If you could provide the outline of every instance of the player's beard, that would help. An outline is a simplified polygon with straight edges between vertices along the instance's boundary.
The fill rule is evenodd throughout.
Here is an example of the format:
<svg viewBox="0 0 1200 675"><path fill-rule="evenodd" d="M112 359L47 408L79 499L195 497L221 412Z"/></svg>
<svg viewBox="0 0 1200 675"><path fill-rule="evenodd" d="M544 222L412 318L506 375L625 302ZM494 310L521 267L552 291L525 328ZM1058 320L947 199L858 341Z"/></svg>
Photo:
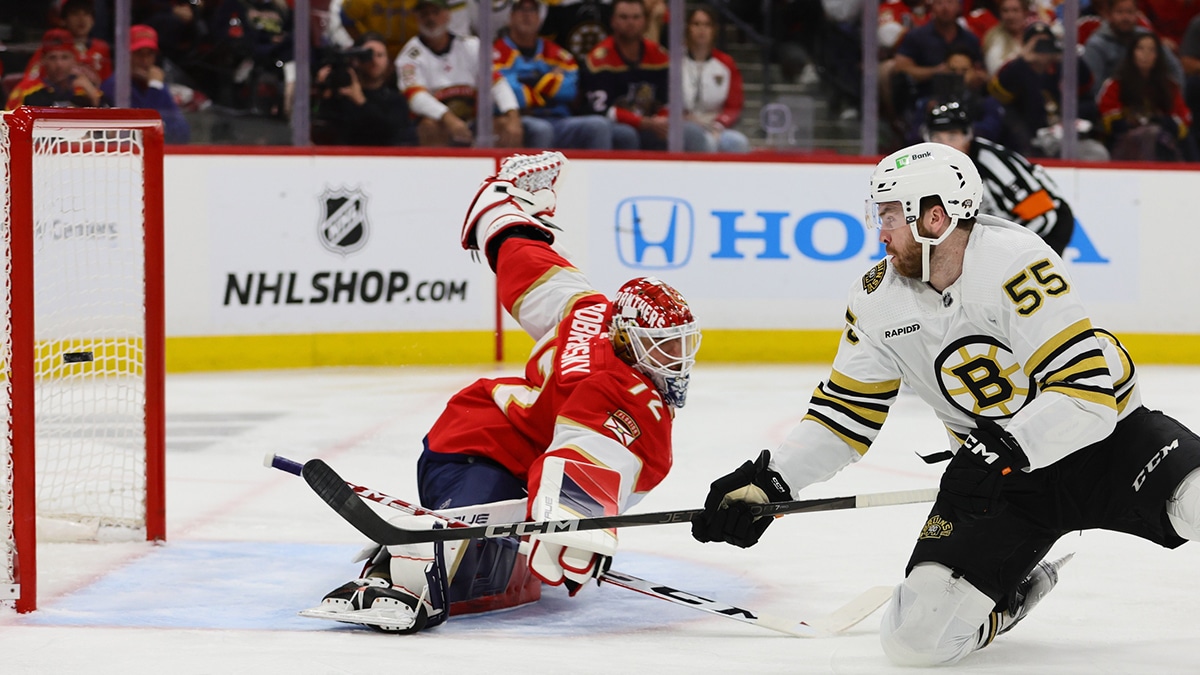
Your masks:
<svg viewBox="0 0 1200 675"><path fill-rule="evenodd" d="M922 245L914 239L910 237L900 241L893 240L888 247L888 252L892 257L892 267L902 276L919 280L922 278ZM924 226L918 225L918 232L923 236L929 236L924 230ZM936 246L930 253L932 258L936 250Z"/></svg>

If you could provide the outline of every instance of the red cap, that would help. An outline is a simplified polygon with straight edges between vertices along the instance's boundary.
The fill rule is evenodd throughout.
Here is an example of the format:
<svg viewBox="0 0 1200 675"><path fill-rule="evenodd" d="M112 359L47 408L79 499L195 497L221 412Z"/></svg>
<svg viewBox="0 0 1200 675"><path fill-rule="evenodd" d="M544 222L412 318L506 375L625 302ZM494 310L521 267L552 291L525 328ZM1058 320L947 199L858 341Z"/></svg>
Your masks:
<svg viewBox="0 0 1200 675"><path fill-rule="evenodd" d="M139 24L140 25L133 25L130 29L130 51L132 52L147 48L158 52L158 39L156 31L151 26Z"/></svg>
<svg viewBox="0 0 1200 675"><path fill-rule="evenodd" d="M44 33L41 44L41 49L44 55L56 51L69 51L74 53L74 38L70 32L64 29L50 29Z"/></svg>

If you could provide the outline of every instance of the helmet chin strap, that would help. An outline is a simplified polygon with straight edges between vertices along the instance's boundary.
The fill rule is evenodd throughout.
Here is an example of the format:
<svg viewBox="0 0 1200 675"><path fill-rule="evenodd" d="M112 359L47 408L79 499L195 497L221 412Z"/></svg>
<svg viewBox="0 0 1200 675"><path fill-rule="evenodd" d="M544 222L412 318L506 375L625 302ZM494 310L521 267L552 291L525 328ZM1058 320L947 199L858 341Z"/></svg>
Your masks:
<svg viewBox="0 0 1200 675"><path fill-rule="evenodd" d="M945 240L956 227L958 223L958 217L950 217L948 225L941 235L935 238L925 237L918 234L918 229L919 219L910 224L910 228L915 241L921 243L922 253L922 282L927 283L930 281L931 273L931 253L933 246L940 244Z"/></svg>

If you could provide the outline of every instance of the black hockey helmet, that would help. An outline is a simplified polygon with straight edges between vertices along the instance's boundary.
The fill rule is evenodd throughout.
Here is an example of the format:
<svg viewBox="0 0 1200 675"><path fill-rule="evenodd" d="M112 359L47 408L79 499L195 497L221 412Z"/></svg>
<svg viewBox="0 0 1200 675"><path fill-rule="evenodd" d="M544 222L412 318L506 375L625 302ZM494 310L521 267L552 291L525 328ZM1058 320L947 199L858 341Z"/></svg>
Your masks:
<svg viewBox="0 0 1200 675"><path fill-rule="evenodd" d="M952 101L931 109L926 117L926 134L938 131L960 131L967 132L971 130L971 119L964 105L956 101Z"/></svg>

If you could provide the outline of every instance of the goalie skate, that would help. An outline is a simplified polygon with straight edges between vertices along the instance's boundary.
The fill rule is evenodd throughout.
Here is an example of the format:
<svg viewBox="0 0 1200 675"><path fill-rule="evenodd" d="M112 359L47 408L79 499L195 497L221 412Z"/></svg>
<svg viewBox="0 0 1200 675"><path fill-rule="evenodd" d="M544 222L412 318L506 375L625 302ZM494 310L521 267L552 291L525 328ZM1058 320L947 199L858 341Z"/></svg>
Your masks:
<svg viewBox="0 0 1200 675"><path fill-rule="evenodd" d="M374 608L363 610L352 610L340 609L323 604L320 606L300 611L298 615L310 618L329 620L366 626L388 632L410 632L416 620L411 610L405 607L385 608Z"/></svg>
<svg viewBox="0 0 1200 675"><path fill-rule="evenodd" d="M345 584L326 595L319 606L300 611L301 616L363 625L385 632L411 633L424 629L429 622L429 614L422 599L417 597L379 577L356 579Z"/></svg>

